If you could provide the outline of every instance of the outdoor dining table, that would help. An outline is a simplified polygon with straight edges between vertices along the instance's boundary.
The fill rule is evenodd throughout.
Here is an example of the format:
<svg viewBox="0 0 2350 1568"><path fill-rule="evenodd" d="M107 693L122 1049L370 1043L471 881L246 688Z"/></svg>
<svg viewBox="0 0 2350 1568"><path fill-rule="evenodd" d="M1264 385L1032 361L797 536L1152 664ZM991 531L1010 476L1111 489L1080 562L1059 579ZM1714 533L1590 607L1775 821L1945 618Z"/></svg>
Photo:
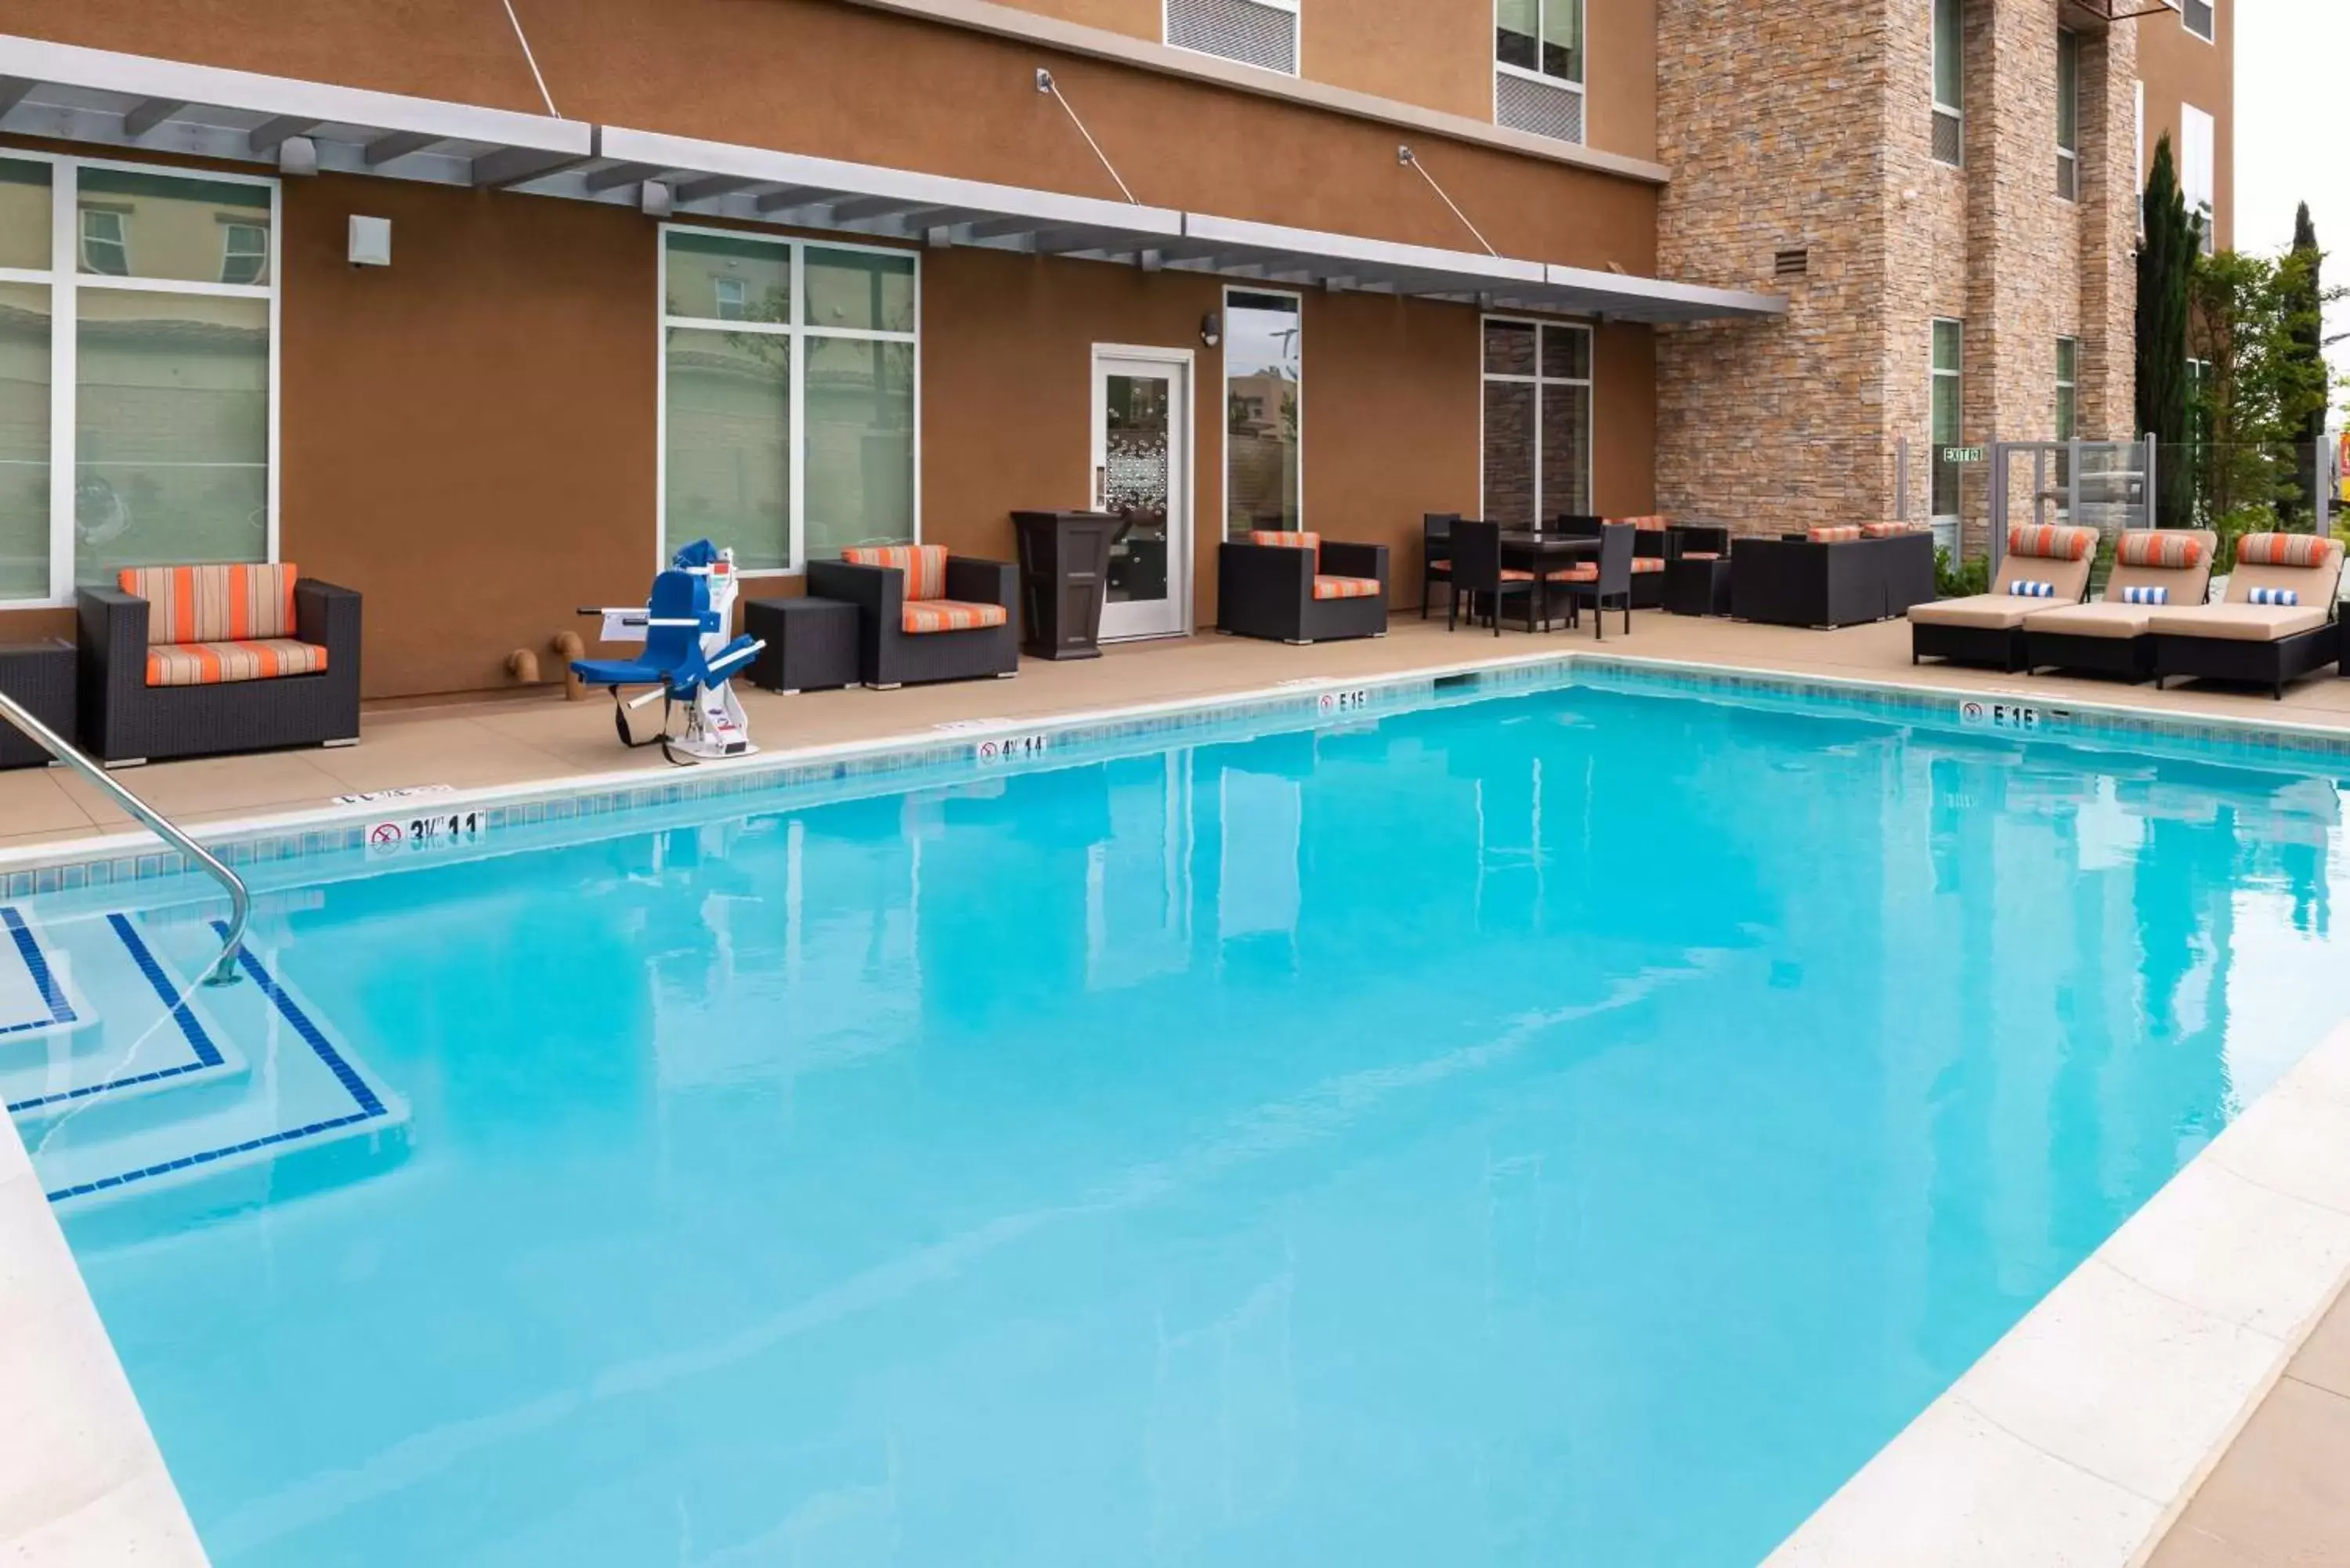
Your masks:
<svg viewBox="0 0 2350 1568"><path fill-rule="evenodd" d="M1535 581L1534 626L1548 624L1548 573L1553 569L1571 563L1579 557L1597 555L1602 541L1596 536L1531 530L1504 529L1499 532L1500 556L1504 567L1533 572Z"/></svg>

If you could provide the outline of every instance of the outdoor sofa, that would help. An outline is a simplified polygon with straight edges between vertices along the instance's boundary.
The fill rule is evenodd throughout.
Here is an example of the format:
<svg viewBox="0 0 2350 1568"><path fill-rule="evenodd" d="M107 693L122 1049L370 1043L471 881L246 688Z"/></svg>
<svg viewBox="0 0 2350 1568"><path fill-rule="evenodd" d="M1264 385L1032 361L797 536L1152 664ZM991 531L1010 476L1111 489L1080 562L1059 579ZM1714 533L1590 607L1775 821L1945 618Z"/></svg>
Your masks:
<svg viewBox="0 0 2350 1568"><path fill-rule="evenodd" d="M1934 556L1931 532L1897 522L1812 528L1804 535L1739 537L1731 543L1731 615L1737 618L1754 622L1827 628L1892 618L1934 597Z"/></svg>
<svg viewBox="0 0 2350 1568"><path fill-rule="evenodd" d="M135 568L120 571L117 586L78 591L79 728L82 745L107 764L309 745L354 743L359 735L361 601L359 594L319 580L301 578L296 565L213 565Z"/></svg>
<svg viewBox="0 0 2350 1568"><path fill-rule="evenodd" d="M847 601L858 607L858 678L867 686L890 690L906 683L1013 676L1019 661L1018 569L1011 563L951 556L943 545L852 547L838 562L809 561L806 591L814 596Z"/></svg>
<svg viewBox="0 0 2350 1568"><path fill-rule="evenodd" d="M2026 668L2025 623L2037 615L2079 605L2088 588L2098 536L2095 528L2013 524L2008 530L2005 556L1990 593L1915 604L1906 611L1912 628L1912 663L1929 656L1954 662L1985 665L2012 673Z"/></svg>
<svg viewBox="0 0 2350 1568"><path fill-rule="evenodd" d="M2101 599L2094 604L2066 605L2030 615L2022 628L2025 645L2024 668L2033 671L2047 668L2114 675L2136 682L2153 678L2155 640L2149 629L2153 618L2168 608L2187 608L2205 604L2217 548L2217 535L2208 530L2126 530L2116 541L2115 560Z"/></svg>
<svg viewBox="0 0 2350 1568"><path fill-rule="evenodd" d="M1224 632L1302 645L1330 639L1384 637L1388 629L1388 550L1385 545L1324 541L1317 533L1256 529L1241 541L1222 542L1218 554L1218 626Z"/></svg>
<svg viewBox="0 0 2350 1568"><path fill-rule="evenodd" d="M2336 661L2339 650L2334 618L2344 553L2341 543L2325 535L2266 533L2244 535L2237 541L2235 564L2223 603L2158 610L2148 621L2158 690L2171 677L2206 678L2265 685L2281 700L2286 682Z"/></svg>

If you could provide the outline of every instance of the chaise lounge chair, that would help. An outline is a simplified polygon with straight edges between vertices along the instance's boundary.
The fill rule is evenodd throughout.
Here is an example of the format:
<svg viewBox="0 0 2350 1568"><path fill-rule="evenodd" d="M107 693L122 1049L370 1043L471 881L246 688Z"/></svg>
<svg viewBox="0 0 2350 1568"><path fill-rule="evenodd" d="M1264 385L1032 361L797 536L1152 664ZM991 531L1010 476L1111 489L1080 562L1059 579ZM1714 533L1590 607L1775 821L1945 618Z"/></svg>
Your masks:
<svg viewBox="0 0 2350 1568"><path fill-rule="evenodd" d="M2336 661L2339 648L2333 622L2344 556L2342 545L2328 536L2269 533L2244 535L2237 543L2236 565L2221 604L2158 611L2149 621L2158 690L2171 677L2197 677L2262 684L2281 700L2287 681Z"/></svg>
<svg viewBox="0 0 2350 1568"><path fill-rule="evenodd" d="M2038 614L2077 605L2086 592L2097 538L2096 531L2087 527L2018 524L2009 528L2005 558L1998 571L2000 591L1912 605L1907 614L1912 626L1913 664L1927 656L2016 672L2026 667L2025 622Z"/></svg>
<svg viewBox="0 0 2350 1568"><path fill-rule="evenodd" d="M2031 613L2023 626L2026 670L2051 668L2117 675L2134 683L2154 677L2154 639L2148 629L2153 618L2167 608L2189 608L2205 604L2217 548L2217 535L2206 530L2130 530L2117 539L2114 566L2100 602L2068 606Z"/></svg>

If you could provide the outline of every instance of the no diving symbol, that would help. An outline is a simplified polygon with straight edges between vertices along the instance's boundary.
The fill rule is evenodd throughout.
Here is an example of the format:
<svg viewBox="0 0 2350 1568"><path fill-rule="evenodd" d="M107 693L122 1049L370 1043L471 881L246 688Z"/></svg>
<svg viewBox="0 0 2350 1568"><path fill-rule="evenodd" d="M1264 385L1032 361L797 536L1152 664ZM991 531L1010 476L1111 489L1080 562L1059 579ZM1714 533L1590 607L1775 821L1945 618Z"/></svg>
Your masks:
<svg viewBox="0 0 2350 1568"><path fill-rule="evenodd" d="M978 748L978 756L980 761L993 761L998 758L1001 749L998 742L991 740L980 742Z"/></svg>
<svg viewBox="0 0 2350 1568"><path fill-rule="evenodd" d="M404 836L403 830L400 824L393 822L384 822L374 826L369 831L369 841L372 847L391 847L400 843Z"/></svg>

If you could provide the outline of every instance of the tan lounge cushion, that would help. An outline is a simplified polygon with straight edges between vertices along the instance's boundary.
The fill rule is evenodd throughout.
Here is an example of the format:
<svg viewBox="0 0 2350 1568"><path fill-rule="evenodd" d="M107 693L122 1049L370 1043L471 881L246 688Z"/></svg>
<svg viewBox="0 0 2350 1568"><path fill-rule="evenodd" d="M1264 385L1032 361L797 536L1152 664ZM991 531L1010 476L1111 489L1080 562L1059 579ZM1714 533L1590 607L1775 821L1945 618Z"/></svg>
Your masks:
<svg viewBox="0 0 2350 1568"><path fill-rule="evenodd" d="M2039 598L1997 593L1923 603L1910 607L1907 615L1913 623L1994 629L2015 627L2070 602L2061 597Z"/></svg>
<svg viewBox="0 0 2350 1568"><path fill-rule="evenodd" d="M2328 609L2324 605L2291 607L2259 606L2231 602L2184 609L2158 609L2149 621L2149 629L2158 634L2252 641L2273 641L2326 625Z"/></svg>
<svg viewBox="0 0 2350 1568"><path fill-rule="evenodd" d="M2064 606L2033 617L2028 629L2033 633L2128 639L2147 633L2152 617L2174 607L2128 604L2111 600L2088 605Z"/></svg>

